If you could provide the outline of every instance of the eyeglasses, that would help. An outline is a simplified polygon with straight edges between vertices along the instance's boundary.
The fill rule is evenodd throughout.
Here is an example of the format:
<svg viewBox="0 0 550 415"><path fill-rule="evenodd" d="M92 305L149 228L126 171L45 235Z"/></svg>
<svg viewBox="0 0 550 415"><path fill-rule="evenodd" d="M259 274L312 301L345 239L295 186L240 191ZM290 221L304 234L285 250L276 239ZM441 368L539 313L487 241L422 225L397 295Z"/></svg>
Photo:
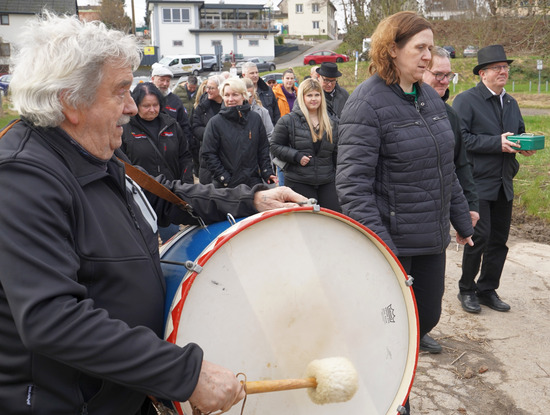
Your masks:
<svg viewBox="0 0 550 415"><path fill-rule="evenodd" d="M456 74L452 72L446 73L441 73L439 72L435 73L429 70L427 71L434 75L435 79L438 81L443 81L446 77L450 83L453 79L454 79Z"/></svg>
<svg viewBox="0 0 550 415"><path fill-rule="evenodd" d="M321 78L322 82L328 84L335 84L337 81L337 79L329 79L322 77Z"/></svg>
<svg viewBox="0 0 550 415"><path fill-rule="evenodd" d="M498 66L493 66L484 68L484 69L491 70L495 72L501 72L499 71L509 72L510 68L510 66L508 65L496 65Z"/></svg>

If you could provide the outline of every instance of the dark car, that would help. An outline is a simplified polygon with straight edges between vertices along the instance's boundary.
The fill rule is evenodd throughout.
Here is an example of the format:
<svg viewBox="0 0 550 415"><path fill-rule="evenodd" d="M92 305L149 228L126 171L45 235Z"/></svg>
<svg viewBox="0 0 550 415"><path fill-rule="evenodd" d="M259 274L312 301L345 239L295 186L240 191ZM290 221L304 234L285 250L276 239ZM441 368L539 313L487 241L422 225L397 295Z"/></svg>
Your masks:
<svg viewBox="0 0 550 415"><path fill-rule="evenodd" d="M304 60L303 61L304 65L318 65L324 62L338 62L336 63L344 62L348 62L349 58L347 55L339 54L335 52L328 50L318 51L304 56Z"/></svg>
<svg viewBox="0 0 550 415"><path fill-rule="evenodd" d="M12 76L11 74L7 74L0 77L0 93L4 96L6 96L8 94L8 90L9 86Z"/></svg>
<svg viewBox="0 0 550 415"><path fill-rule="evenodd" d="M456 51L454 47L452 46L446 45L448 46L443 46L443 50L444 48L448 53L449 51L450 58L456 58Z"/></svg>
<svg viewBox="0 0 550 415"><path fill-rule="evenodd" d="M217 71L220 69L219 68L216 55L201 55L201 56L203 71Z"/></svg>
<svg viewBox="0 0 550 415"><path fill-rule="evenodd" d="M262 72L273 71L277 68L275 63L271 61L267 61L263 59L255 57L256 58L252 58L245 60L247 61L238 62L236 65L238 75L242 73L242 66L247 62L251 62L255 64L257 66L258 72Z"/></svg>

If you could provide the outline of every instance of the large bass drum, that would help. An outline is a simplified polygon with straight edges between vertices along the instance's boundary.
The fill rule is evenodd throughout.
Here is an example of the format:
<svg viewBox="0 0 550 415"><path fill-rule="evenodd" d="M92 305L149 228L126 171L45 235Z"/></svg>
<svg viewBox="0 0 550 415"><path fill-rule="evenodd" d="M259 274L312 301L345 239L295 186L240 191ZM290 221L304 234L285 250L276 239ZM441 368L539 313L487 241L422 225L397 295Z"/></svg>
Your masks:
<svg viewBox="0 0 550 415"><path fill-rule="evenodd" d="M331 357L346 357L354 364L359 376L359 390L349 402L320 405L313 404L305 390L266 393L248 396L244 413L250 415L398 414L407 398L416 371L418 344L418 328L416 306L410 280L394 255L380 239L369 230L346 216L314 206L264 212L235 223L216 224L203 228L191 228L181 233L162 249L163 268L168 280L168 312L165 335L167 340L181 346L193 341L203 347L205 359L246 375L248 380L302 378L309 361ZM192 415L189 403L174 402L179 414ZM237 404L227 413L238 415L241 409Z"/></svg>

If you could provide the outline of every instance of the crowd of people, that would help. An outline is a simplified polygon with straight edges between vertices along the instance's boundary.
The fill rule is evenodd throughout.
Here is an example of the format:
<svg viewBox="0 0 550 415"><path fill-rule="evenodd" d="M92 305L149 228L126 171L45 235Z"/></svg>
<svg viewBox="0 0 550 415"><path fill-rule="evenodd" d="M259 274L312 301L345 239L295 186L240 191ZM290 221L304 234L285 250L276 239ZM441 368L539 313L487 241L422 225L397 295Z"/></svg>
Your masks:
<svg viewBox="0 0 550 415"><path fill-rule="evenodd" d="M4 348L0 352L0 397L16 415L29 412L28 406L40 406L45 412L138 413L148 393L176 401L189 400L204 412L227 410L245 396L241 385L230 371L204 360L199 346L192 344L182 348L162 341L163 301L156 234L165 239L177 231L179 224L193 223L194 217L139 189L113 155L138 166L181 197L193 201L193 208L207 222L219 221L226 212L241 216L314 198L321 207L344 213L375 232L395 254L406 272L413 277L420 329L420 350L441 353L442 346L428 334L438 324L444 290L446 251L453 225L457 242L465 246L458 298L465 312L480 313L482 304L503 313L511 308L496 294L506 258L513 199L512 179L520 167L515 155L532 156L535 151L524 151L506 137L526 132L517 102L505 90L511 62L500 44L481 48L473 72L481 78L477 85L455 97L452 107L446 103L453 74L448 52L436 46L431 22L413 12L399 12L381 21L371 38L369 77L350 94L337 82L343 76L335 62L313 67L310 75L299 84L292 68L285 71L281 83L270 77L263 81L254 62L243 65L242 78L214 74L201 83L192 75L171 90L172 71L155 65L150 80L129 90L139 59L134 39L104 26L46 13L29 26L13 64L12 99L22 118L0 141L0 180L3 214L18 209L21 219L5 216L0 234L0 314ZM67 51L81 58L57 65Z"/></svg>

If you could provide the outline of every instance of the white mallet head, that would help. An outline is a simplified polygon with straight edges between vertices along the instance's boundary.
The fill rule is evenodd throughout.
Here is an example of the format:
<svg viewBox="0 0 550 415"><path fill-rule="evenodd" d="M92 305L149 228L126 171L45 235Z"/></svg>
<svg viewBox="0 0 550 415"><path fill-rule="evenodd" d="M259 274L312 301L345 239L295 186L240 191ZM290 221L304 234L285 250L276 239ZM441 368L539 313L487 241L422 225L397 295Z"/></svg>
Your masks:
<svg viewBox="0 0 550 415"><path fill-rule="evenodd" d="M308 388L308 393L312 401L317 404L322 404L349 401L358 389L358 375L353 365L348 359L341 357L333 357L313 361L306 367L306 377L315 377L317 384L317 388Z"/></svg>

